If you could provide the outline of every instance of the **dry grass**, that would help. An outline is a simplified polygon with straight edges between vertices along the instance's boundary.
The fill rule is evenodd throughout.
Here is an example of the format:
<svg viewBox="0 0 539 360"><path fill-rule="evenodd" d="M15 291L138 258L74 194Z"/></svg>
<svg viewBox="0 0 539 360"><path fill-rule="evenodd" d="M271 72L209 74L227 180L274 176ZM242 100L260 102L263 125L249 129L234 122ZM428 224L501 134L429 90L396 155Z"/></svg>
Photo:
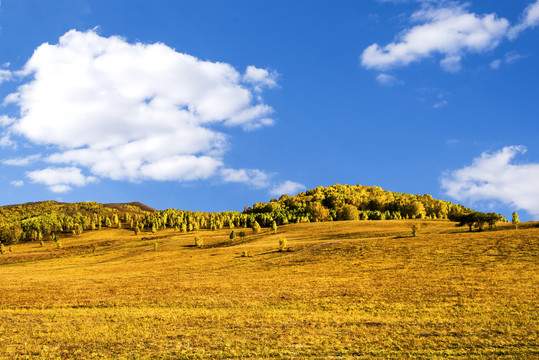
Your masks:
<svg viewBox="0 0 539 360"><path fill-rule="evenodd" d="M114 358L123 359L314 358L318 359L385 358L426 358L507 359L539 358L538 324L539 271L539 228L530 225L516 231L508 228L490 232L470 233L446 221L423 221L417 237L411 237L411 220L298 224L281 226L276 235L267 230L243 239L228 240L230 230L196 231L204 240L204 248L194 248L194 233L182 234L168 230L151 237L146 234L137 237L127 230L111 230L87 233L75 238L62 239L63 249L54 249L51 242L41 249L39 243L15 245L13 254L0 255L0 304L0 359L53 359L62 358L95 359ZM280 237L286 237L290 251L278 252ZM96 253L92 253L92 243L99 243ZM241 256L246 249L250 257Z"/></svg>

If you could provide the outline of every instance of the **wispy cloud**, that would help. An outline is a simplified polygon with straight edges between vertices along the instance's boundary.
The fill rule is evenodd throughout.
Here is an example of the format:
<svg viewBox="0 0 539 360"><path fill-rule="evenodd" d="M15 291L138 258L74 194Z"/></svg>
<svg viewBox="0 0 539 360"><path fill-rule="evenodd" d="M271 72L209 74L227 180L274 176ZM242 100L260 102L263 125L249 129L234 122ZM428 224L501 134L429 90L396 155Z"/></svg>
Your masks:
<svg viewBox="0 0 539 360"><path fill-rule="evenodd" d="M290 181L286 181L282 183L277 185L270 190L270 194L274 196L279 196L285 194L290 195L294 195L298 193L300 191L305 189L306 187L302 184L296 182Z"/></svg>
<svg viewBox="0 0 539 360"><path fill-rule="evenodd" d="M13 182L12 180L10 184L15 187L20 187L24 186L24 181L22 180L14 180Z"/></svg>
<svg viewBox="0 0 539 360"><path fill-rule="evenodd" d="M534 3L530 4L524 11L518 24L510 29L508 34L509 38L514 39L523 31L529 28L536 27L539 23L539 0Z"/></svg>
<svg viewBox="0 0 539 360"><path fill-rule="evenodd" d="M36 155L32 155L25 157L20 158L4 159L0 161L5 165L18 166L27 166L37 161L41 158L41 154L34 154Z"/></svg>
<svg viewBox="0 0 539 360"><path fill-rule="evenodd" d="M384 73L382 73L377 75L376 79L378 83L385 86L390 86L401 85L404 83L398 79L394 76Z"/></svg>
<svg viewBox="0 0 539 360"><path fill-rule="evenodd" d="M28 172L26 175L32 182L37 183L45 184L52 192L61 193L67 192L71 190L72 186L83 186L91 183L95 183L99 180L96 177L83 175L81 169L74 167L67 167L63 168L50 168Z"/></svg>

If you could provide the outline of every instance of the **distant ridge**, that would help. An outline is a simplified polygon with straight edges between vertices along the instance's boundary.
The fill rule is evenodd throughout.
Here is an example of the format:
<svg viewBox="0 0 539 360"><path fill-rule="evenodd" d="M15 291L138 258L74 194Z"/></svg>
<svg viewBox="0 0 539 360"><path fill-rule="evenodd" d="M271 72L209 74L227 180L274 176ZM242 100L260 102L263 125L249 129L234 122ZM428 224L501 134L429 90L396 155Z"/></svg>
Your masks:
<svg viewBox="0 0 539 360"><path fill-rule="evenodd" d="M133 206L140 208L142 211L153 212L157 212L158 210L139 202L130 202L128 203L111 203L103 204L104 207L113 208L115 208L119 210L123 210L124 209L126 205Z"/></svg>
<svg viewBox="0 0 539 360"><path fill-rule="evenodd" d="M120 211L125 211L126 206L132 206L137 207L144 212L154 212L159 211L140 202L131 202L127 203L108 203L104 204L96 203L102 205L102 207L116 209ZM20 204L13 204L0 206L0 209L5 208L7 209L17 207L29 207L36 206L44 204L65 205L69 205L84 204L84 202L71 203L65 202L60 202L53 200L44 200L42 201L32 202L28 202Z"/></svg>

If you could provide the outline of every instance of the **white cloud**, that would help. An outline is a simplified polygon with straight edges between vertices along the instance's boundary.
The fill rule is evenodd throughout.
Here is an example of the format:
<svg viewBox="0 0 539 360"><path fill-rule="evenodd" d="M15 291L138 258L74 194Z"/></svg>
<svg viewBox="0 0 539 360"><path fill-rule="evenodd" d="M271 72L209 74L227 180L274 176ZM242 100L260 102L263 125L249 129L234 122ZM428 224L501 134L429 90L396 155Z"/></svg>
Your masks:
<svg viewBox="0 0 539 360"><path fill-rule="evenodd" d="M462 69L461 62L462 57L458 55L451 55L453 56L448 56L441 60L440 63L442 69L448 72L458 72Z"/></svg>
<svg viewBox="0 0 539 360"><path fill-rule="evenodd" d="M501 65L502 61L501 59L497 59L493 61L490 64L491 69L499 69Z"/></svg>
<svg viewBox="0 0 539 360"><path fill-rule="evenodd" d="M506 53L503 59L504 60L500 59L493 60L490 64L491 69L495 69L493 70L499 69L502 64L503 63L507 64L511 64L520 59L524 58L526 57L514 51L511 51Z"/></svg>
<svg viewBox="0 0 539 360"><path fill-rule="evenodd" d="M511 28L508 35L510 39L514 39L523 31L529 28L532 28L539 25L539 0L534 3L529 5L524 11L520 21L517 25Z"/></svg>
<svg viewBox="0 0 539 360"><path fill-rule="evenodd" d="M48 186L51 191L59 193L70 191L72 186L83 186L89 183L94 183L98 181L97 177L83 175L80 168L72 167L67 167L65 168L50 168L28 172L26 173L26 177L35 183L40 183Z"/></svg>
<svg viewBox="0 0 539 360"><path fill-rule="evenodd" d="M9 132L5 132L0 138L0 147L9 147L16 148L16 144L13 140L12 142Z"/></svg>
<svg viewBox="0 0 539 360"><path fill-rule="evenodd" d="M448 101L446 100L440 100L440 101L436 103L433 105L433 109L437 109L445 106L448 105Z"/></svg>
<svg viewBox="0 0 539 360"><path fill-rule="evenodd" d="M296 182L290 181L286 181L274 187L270 190L270 194L275 196L279 196L284 194L293 195L297 194L299 191L305 189L306 187L302 184Z"/></svg>
<svg viewBox="0 0 539 360"><path fill-rule="evenodd" d="M199 179L205 179L211 177L222 164L222 162L209 156L201 156L184 155L180 156L173 156L158 160L142 166L140 170L141 170L142 175L149 179L162 180L180 180L187 181Z"/></svg>
<svg viewBox="0 0 539 360"><path fill-rule="evenodd" d="M469 52L481 53L495 48L508 32L509 22L503 18L499 18L494 14L477 15L468 11L466 5L461 5L451 2L443 2L440 8L425 4L422 9L412 15L411 22L420 23L400 33L397 41L381 46L375 43L366 48L361 55L362 66L371 69L383 70L399 66L403 66L440 53L443 57L440 63L444 70L454 72L460 70L462 56Z"/></svg>
<svg viewBox="0 0 539 360"><path fill-rule="evenodd" d="M505 61L508 65L509 64L526 57L514 51L511 51L505 54Z"/></svg>
<svg viewBox="0 0 539 360"><path fill-rule="evenodd" d="M451 95L451 94L442 90L438 88L433 88L425 87L416 90L420 93L419 94L418 100L423 103L429 108L436 109L443 107L449 104L447 97Z"/></svg>
<svg viewBox="0 0 539 360"><path fill-rule="evenodd" d="M0 126L4 127L13 124L15 121L16 120L5 115L1 115L0 118Z"/></svg>
<svg viewBox="0 0 539 360"><path fill-rule="evenodd" d="M222 179L226 182L246 183L258 188L264 188L269 186L269 180L270 176L262 171L254 169L227 169L221 169L221 175Z"/></svg>
<svg viewBox="0 0 539 360"><path fill-rule="evenodd" d="M502 150L492 153L485 152L479 157L474 159L472 165L463 168L443 175L441 181L442 186L448 195L460 201L497 200L516 208L525 210L539 220L539 180L539 163L518 164L512 163L515 157L526 152L526 148L522 146L506 146Z"/></svg>
<svg viewBox="0 0 539 360"><path fill-rule="evenodd" d="M24 181L20 180L14 180L16 181L11 181L11 185L15 187L20 187L24 186Z"/></svg>
<svg viewBox="0 0 539 360"><path fill-rule="evenodd" d="M2 69L0 69L0 84L4 82L12 79L12 72L8 70Z"/></svg>
<svg viewBox="0 0 539 360"><path fill-rule="evenodd" d="M4 128L4 136L0 141L1 146L14 146L13 136L22 136L34 144L46 146L53 151L42 160L62 166L84 168L97 177L131 181L160 180L190 181L218 176L224 167L223 157L228 147L229 138L221 131L227 127L237 126L250 130L273 124L273 109L263 102L260 93L262 89L276 87L277 73L251 66L242 74L229 64L200 60L187 54L180 53L161 43L150 44L130 43L117 36L103 37L93 31L81 32L72 29L61 37L58 44L43 44L36 49L18 76L29 80L4 99L4 104L14 104L20 108L20 118L0 117L0 123ZM58 192L67 191L72 182L49 184L41 178L41 182ZM50 168L45 173L33 172L28 176L48 176ZM251 184L253 176L246 176L245 180Z"/></svg>
<svg viewBox="0 0 539 360"><path fill-rule="evenodd" d="M27 166L32 163L39 160L42 156L39 154L34 154L36 155L32 155L25 157L21 158L5 159L1 160L2 163L6 165L17 166Z"/></svg>
<svg viewBox="0 0 539 360"><path fill-rule="evenodd" d="M376 79L379 84L386 86L392 86L402 84L402 82L400 81L395 77L391 75L384 73L382 73L377 75Z"/></svg>
<svg viewBox="0 0 539 360"><path fill-rule="evenodd" d="M256 91L261 91L263 87L273 88L277 86L276 80L278 76L277 72L273 71L271 72L266 69L261 69L254 66L248 66L244 75L243 76L244 81L253 85Z"/></svg>

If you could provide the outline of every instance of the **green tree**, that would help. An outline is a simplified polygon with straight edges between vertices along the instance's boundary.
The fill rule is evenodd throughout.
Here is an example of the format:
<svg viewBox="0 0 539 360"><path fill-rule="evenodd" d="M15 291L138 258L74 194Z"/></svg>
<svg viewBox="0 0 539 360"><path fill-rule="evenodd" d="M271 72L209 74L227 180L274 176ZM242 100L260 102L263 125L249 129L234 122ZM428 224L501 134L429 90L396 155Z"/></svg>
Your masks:
<svg viewBox="0 0 539 360"><path fill-rule="evenodd" d="M512 213L512 225L513 225L515 229L517 229L520 222L519 217L516 211Z"/></svg>
<svg viewBox="0 0 539 360"><path fill-rule="evenodd" d="M257 221L255 221L252 227L253 232L255 233L259 233L261 229L261 228Z"/></svg>
<svg viewBox="0 0 539 360"><path fill-rule="evenodd" d="M278 229L277 225L275 221L273 221L272 225L272 229L275 235L277 233L277 229Z"/></svg>
<svg viewBox="0 0 539 360"><path fill-rule="evenodd" d="M236 237L236 235L234 231L233 230L230 234L229 238L232 240Z"/></svg>
<svg viewBox="0 0 539 360"><path fill-rule="evenodd" d="M337 220L358 220L359 218L359 213L358 208L354 206L349 204L345 204L337 210Z"/></svg>
<svg viewBox="0 0 539 360"><path fill-rule="evenodd" d="M279 251L284 252L286 249L288 245L288 243L287 239L283 237L279 239Z"/></svg>
<svg viewBox="0 0 539 360"><path fill-rule="evenodd" d="M315 202L310 204L307 210L311 215L314 222L321 222L329 220L330 217L329 210L322 205L321 203Z"/></svg>
<svg viewBox="0 0 539 360"><path fill-rule="evenodd" d="M417 234L419 230L420 226L420 224L418 223L414 223L412 226L412 235L414 238Z"/></svg>

